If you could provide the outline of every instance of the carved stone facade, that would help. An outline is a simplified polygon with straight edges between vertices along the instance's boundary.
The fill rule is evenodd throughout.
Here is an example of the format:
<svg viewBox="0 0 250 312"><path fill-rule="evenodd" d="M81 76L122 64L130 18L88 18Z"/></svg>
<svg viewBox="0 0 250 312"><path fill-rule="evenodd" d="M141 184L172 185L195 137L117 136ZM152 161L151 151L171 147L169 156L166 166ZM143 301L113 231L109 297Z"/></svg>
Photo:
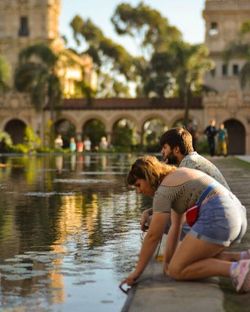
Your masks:
<svg viewBox="0 0 250 312"><path fill-rule="evenodd" d="M0 54L4 56L10 65L13 72L17 64L19 52L24 48L30 45L40 42L55 46L63 46L62 40L60 39L59 32L59 28L60 0L0 0Z"/></svg>
<svg viewBox="0 0 250 312"><path fill-rule="evenodd" d="M250 1L246 0L206 0L203 16L205 20L206 26L205 42L210 52L210 56L214 63L214 69L205 76L205 83L211 87L217 90L217 94L211 94L203 98L205 121L207 125L209 120L215 118L218 124L224 122L228 129L230 139L231 153L246 153L250 154L250 94L242 91L239 80L239 73L246 60L239 58L232 58L226 64L223 53L230 43L238 41L239 32L243 23L250 20ZM240 140L242 140L241 147L236 146ZM238 137L244 135L244 139Z"/></svg>

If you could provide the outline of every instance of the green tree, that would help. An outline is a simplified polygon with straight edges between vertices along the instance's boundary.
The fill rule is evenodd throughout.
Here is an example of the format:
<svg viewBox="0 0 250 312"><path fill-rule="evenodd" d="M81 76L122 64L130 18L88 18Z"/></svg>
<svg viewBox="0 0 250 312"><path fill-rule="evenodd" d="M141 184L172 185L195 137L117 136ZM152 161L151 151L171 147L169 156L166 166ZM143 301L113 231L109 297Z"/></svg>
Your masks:
<svg viewBox="0 0 250 312"><path fill-rule="evenodd" d="M182 37L180 31L175 27L169 24L168 19L162 16L160 12L141 2L137 6L133 7L128 3L123 3L118 5L111 19L117 33L121 35L128 35L135 39L137 43L141 50L141 54L148 60L154 52L160 52L167 49L165 48L174 41L179 41Z"/></svg>
<svg viewBox="0 0 250 312"><path fill-rule="evenodd" d="M208 49L203 45L191 45L187 43L183 42L175 43L173 47L175 58L172 60L175 68L174 73L175 82L176 80L177 93L180 99L184 104L184 124L187 126L189 119L189 108L194 94L196 95L202 92L204 86L203 81L204 73L212 68L212 63L208 56Z"/></svg>
<svg viewBox="0 0 250 312"><path fill-rule="evenodd" d="M168 19L162 16L160 12L141 2L138 5L134 7L127 3L123 3L118 5L111 19L116 31L120 35L126 35L134 39L136 46L137 44L139 56L134 59L136 71L137 96L145 96L163 97L168 96L173 86L172 84L171 73L173 70L169 53L170 46L175 42L182 40L182 36L179 30L175 27L169 24Z"/></svg>
<svg viewBox="0 0 250 312"><path fill-rule="evenodd" d="M10 76L10 69L8 64L2 56L0 54L0 93L3 93L9 89L8 84Z"/></svg>
<svg viewBox="0 0 250 312"><path fill-rule="evenodd" d="M86 53L91 56L95 65L95 68L99 76L101 76L101 80L107 79L108 74L114 82L113 85L113 93L117 93L117 88L119 93L121 96L124 91L127 96L128 89L121 87L124 83L120 82L122 80L126 82L133 79L133 57L127 52L125 48L106 37L98 26L95 25L90 19L84 20L79 16L75 16L71 22L71 26L73 30L74 38L79 46L83 41L87 46ZM103 92L104 87L100 83L97 92L97 96ZM116 78L118 76L120 80Z"/></svg>
<svg viewBox="0 0 250 312"><path fill-rule="evenodd" d="M36 44L26 48L20 52L19 61L15 74L14 81L16 89L21 92L29 92L31 99L31 101L37 110L42 110L47 104L50 110L52 124L54 123L55 117L55 108L60 104L62 95L61 86L60 81L56 73L58 58L48 46L44 44ZM52 146L54 139L54 134L51 132L50 145Z"/></svg>
<svg viewBox="0 0 250 312"><path fill-rule="evenodd" d="M150 97L161 97L159 98L167 97L173 93L174 83L173 74L175 67L173 61L173 55L168 51L164 52L156 52L153 54L151 59L147 66L145 78L144 77L143 93Z"/></svg>
<svg viewBox="0 0 250 312"><path fill-rule="evenodd" d="M37 44L28 47L21 51L19 57L19 63L16 70L14 80L16 89L21 92L27 92L31 95L31 100L37 110L41 110L48 105L51 111L52 120L53 120L54 108L61 102L61 87L59 79L56 73L56 67L58 58L50 48L43 44Z"/></svg>

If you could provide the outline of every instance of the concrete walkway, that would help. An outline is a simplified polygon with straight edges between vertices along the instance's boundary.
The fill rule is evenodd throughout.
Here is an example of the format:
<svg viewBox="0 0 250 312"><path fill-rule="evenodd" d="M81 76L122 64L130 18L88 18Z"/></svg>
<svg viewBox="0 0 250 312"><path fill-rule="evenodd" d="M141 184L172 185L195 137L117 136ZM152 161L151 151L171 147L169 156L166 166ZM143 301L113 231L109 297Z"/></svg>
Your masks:
<svg viewBox="0 0 250 312"><path fill-rule="evenodd" d="M197 282L177 282L162 274L162 263L153 259L139 280L136 286L132 288L129 292L124 306L122 312L189 312L220 312L224 311L231 312L250 312L250 294L237 294L232 287L230 279L224 278L213 278L204 280ZM226 157L228 158L215 157L210 160L218 166L227 180L232 190L238 197L248 210L248 220L250 229L250 156L241 156L239 157ZM234 249L246 249L250 248L250 233L249 229L243 240L241 245L235 247Z"/></svg>

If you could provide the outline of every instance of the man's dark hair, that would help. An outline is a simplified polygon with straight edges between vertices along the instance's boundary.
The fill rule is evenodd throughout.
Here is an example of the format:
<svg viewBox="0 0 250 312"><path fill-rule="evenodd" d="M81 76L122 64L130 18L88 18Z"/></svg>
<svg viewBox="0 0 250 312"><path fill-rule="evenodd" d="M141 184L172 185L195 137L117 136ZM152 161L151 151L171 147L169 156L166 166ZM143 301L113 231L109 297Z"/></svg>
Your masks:
<svg viewBox="0 0 250 312"><path fill-rule="evenodd" d="M188 132L185 128L180 127L174 128L173 128L167 131L161 136L160 141L160 145L162 149L165 144L169 145L171 149L178 146L180 150L181 154L186 155L194 151L192 141L192 136L189 131Z"/></svg>

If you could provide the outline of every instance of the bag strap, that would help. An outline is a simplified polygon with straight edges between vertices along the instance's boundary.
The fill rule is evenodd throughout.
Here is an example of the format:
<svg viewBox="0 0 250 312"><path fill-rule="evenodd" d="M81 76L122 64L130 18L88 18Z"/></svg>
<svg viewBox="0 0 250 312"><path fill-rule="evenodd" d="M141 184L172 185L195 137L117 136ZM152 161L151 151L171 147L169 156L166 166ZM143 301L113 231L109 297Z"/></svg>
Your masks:
<svg viewBox="0 0 250 312"><path fill-rule="evenodd" d="M217 182L212 182L212 183L208 185L208 186L203 192L200 196L198 200L196 201L196 205L199 206L200 206L200 205L208 194L210 193L210 191L214 189L217 184Z"/></svg>

